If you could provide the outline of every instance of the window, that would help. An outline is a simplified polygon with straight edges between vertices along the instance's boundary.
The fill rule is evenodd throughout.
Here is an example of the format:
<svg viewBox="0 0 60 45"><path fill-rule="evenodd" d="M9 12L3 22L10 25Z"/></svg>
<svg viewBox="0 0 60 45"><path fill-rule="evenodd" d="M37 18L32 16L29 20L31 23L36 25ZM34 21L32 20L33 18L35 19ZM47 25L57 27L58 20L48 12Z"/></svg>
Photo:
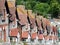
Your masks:
<svg viewBox="0 0 60 45"><path fill-rule="evenodd" d="M0 18L2 16L1 12L0 14Z"/></svg>
<svg viewBox="0 0 60 45"><path fill-rule="evenodd" d="M5 22L5 20L2 16L1 19L2 17L2 22Z"/></svg>
<svg viewBox="0 0 60 45"><path fill-rule="evenodd" d="M2 22L5 22L5 20L2 20Z"/></svg>
<svg viewBox="0 0 60 45"><path fill-rule="evenodd" d="M13 27L15 27L15 24L13 24Z"/></svg>

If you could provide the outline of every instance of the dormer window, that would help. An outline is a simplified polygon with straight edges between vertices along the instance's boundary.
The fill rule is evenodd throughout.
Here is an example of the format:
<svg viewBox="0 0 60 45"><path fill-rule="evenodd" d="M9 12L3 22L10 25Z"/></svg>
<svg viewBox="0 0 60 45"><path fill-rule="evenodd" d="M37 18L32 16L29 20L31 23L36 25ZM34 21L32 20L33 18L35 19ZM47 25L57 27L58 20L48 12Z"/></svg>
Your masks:
<svg viewBox="0 0 60 45"><path fill-rule="evenodd" d="M5 20L2 20L2 22L5 22Z"/></svg>
<svg viewBox="0 0 60 45"><path fill-rule="evenodd" d="M5 20L2 16L2 22L5 22Z"/></svg>
<svg viewBox="0 0 60 45"><path fill-rule="evenodd" d="M13 26L14 27L15 27L14 23Z"/></svg>

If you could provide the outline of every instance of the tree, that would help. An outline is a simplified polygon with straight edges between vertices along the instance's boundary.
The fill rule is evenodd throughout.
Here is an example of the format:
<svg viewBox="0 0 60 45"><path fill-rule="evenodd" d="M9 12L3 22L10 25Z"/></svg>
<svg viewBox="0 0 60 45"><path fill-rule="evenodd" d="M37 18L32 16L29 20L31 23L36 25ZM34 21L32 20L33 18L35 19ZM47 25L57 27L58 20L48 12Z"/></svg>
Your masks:
<svg viewBox="0 0 60 45"><path fill-rule="evenodd" d="M33 11L33 7L37 4L36 3L35 1L29 2L26 1L25 3L26 9L32 9Z"/></svg>
<svg viewBox="0 0 60 45"><path fill-rule="evenodd" d="M49 13L50 13L52 18L58 18L59 6L59 4L57 0L51 0L50 5L50 9Z"/></svg>
<svg viewBox="0 0 60 45"><path fill-rule="evenodd" d="M42 16L46 16L46 15L48 12L50 8L50 6L46 3L38 3L40 4L36 4L34 8L34 13L36 11L38 13L44 15Z"/></svg>
<svg viewBox="0 0 60 45"><path fill-rule="evenodd" d="M51 14L52 19L53 18L56 17L54 18L59 17L57 16L60 15L60 14L59 14L57 13L59 12L60 13L59 11L60 11L60 0L17 0L17 5L23 4L24 6L25 4L26 9L30 9L34 11L32 12L36 12L40 14L45 17L47 17L49 13L50 14Z"/></svg>

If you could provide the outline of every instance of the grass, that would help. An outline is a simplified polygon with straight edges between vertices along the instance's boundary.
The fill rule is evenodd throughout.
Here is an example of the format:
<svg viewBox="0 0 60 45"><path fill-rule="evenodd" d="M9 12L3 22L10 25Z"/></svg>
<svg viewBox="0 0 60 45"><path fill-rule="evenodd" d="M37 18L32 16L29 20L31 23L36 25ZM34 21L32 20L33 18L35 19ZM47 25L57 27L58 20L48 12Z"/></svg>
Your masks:
<svg viewBox="0 0 60 45"><path fill-rule="evenodd" d="M11 40L11 45L15 45L17 43L12 41Z"/></svg>
<svg viewBox="0 0 60 45"><path fill-rule="evenodd" d="M24 41L24 45L27 45L26 41L25 43Z"/></svg>
<svg viewBox="0 0 60 45"><path fill-rule="evenodd" d="M28 45L27 44L24 40L24 43L23 41L24 45Z"/></svg>

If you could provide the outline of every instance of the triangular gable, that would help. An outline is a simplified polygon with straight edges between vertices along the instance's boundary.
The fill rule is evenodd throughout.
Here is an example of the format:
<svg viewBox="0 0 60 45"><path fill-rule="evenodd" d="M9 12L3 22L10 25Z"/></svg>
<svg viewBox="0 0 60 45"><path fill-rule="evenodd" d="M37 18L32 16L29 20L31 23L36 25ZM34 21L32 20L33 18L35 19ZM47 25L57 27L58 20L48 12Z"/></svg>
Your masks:
<svg viewBox="0 0 60 45"><path fill-rule="evenodd" d="M23 13L25 15L27 15L27 10L25 10L25 6L23 5L18 5L17 8L18 12Z"/></svg>
<svg viewBox="0 0 60 45"><path fill-rule="evenodd" d="M21 12L20 8L17 8L18 17L20 21L18 22L22 25L26 25L28 23L27 16L27 15L22 12Z"/></svg>
<svg viewBox="0 0 60 45"><path fill-rule="evenodd" d="M14 5L13 1L7 1L8 6L9 8L14 7L15 7L15 3Z"/></svg>
<svg viewBox="0 0 60 45"><path fill-rule="evenodd" d="M9 9L9 13L12 15L16 13L16 8L14 7L10 8Z"/></svg>
<svg viewBox="0 0 60 45"><path fill-rule="evenodd" d="M9 15L10 13L9 18L11 23L12 22L14 21L14 24L16 22L15 18L16 20L16 8L14 3L12 2L14 1L7 1L8 6L9 10Z"/></svg>
<svg viewBox="0 0 60 45"><path fill-rule="evenodd" d="M41 26L41 22L39 18L36 18L37 24L39 28L43 28Z"/></svg>
<svg viewBox="0 0 60 45"><path fill-rule="evenodd" d="M35 18L35 14L34 16L31 10L28 10L28 15L30 22L32 28L34 28L36 25Z"/></svg>
<svg viewBox="0 0 60 45"><path fill-rule="evenodd" d="M33 15L32 10L28 10L28 16L31 18L35 18L35 15Z"/></svg>

